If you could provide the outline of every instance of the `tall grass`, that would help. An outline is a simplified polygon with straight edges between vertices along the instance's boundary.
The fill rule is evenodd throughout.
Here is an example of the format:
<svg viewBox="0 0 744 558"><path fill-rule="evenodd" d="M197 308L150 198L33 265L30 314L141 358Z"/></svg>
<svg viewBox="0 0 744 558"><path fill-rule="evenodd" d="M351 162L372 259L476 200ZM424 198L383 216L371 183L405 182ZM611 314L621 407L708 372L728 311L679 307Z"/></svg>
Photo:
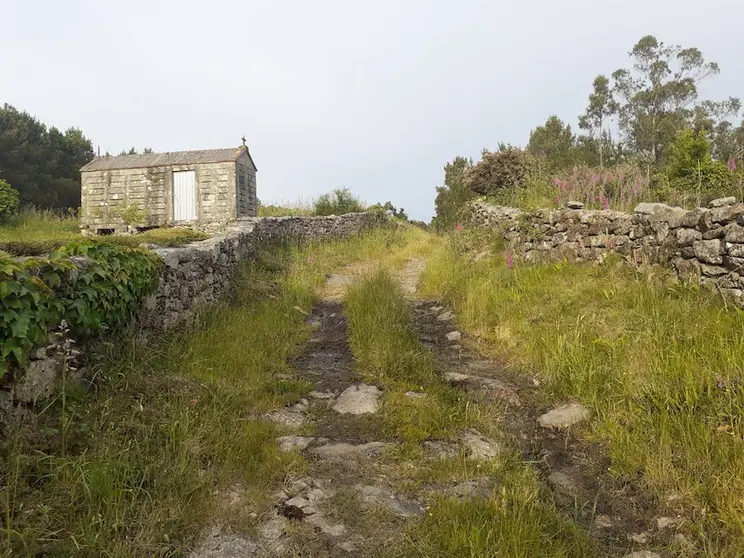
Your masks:
<svg viewBox="0 0 744 558"><path fill-rule="evenodd" d="M313 202L313 210L314 214L319 216L340 215L364 211L365 207L361 200L353 195L347 187L342 189L336 189L329 193L317 197Z"/></svg>
<svg viewBox="0 0 744 558"><path fill-rule="evenodd" d="M576 166L569 170L550 174L545 168L538 167L531 170L522 186L507 189L491 196L492 201L504 205L529 209L563 207L569 201L579 201L588 209L610 209L620 211L631 211L641 202L662 201L679 207L695 207L699 200L696 192L685 192L669 188L659 191L652 188L652 180L648 170L631 163L625 163L602 169L585 166Z"/></svg>
<svg viewBox="0 0 744 558"><path fill-rule="evenodd" d="M640 275L613 259L600 266L563 264L509 267L503 257L475 262L450 244L433 259L423 278L424 291L443 297L456 308L462 325L480 336L489 351L510 361L515 371L542 376L546 405L577 398L595 411L588 436L606 448L612 463L610 473L619 479L636 484L656 500L659 515L683 515L688 521L688 535L695 538L708 556L737 555L744 546L744 499L744 423L740 409L744 408L744 312L724 307L716 295L666 278Z"/></svg>
<svg viewBox="0 0 744 558"><path fill-rule="evenodd" d="M295 400L312 387L294 378L286 360L309 333L304 319L329 271L356 259L379 256L405 240L399 231L379 231L352 239L266 253L241 271L231 303L203 316L200 328L150 340L145 346L135 333L102 349L94 363L95 382L86 389L68 384L65 395L39 407L33 420L13 437L0 440L0 501L3 507L0 551L15 556L170 556L183 554L207 524L219 522L244 531L252 526L251 512L261 513L265 495L287 474L299 472L304 466L300 458L279 454L275 448L276 427L260 418L264 412Z"/></svg>
<svg viewBox="0 0 744 558"><path fill-rule="evenodd" d="M346 303L351 345L360 370L366 380L383 386L385 391L382 413L387 435L404 441L415 460L399 463L399 470L419 483L433 476L446 480L494 475L502 488L490 498L470 498L461 500L444 496L434 499L425 518L412 524L401 547L400 556L453 557L591 556L593 549L580 529L539 498L539 485L533 473L505 448L501 456L491 462L476 463L466 459L443 459L434 464L421 464L422 456L416 452L417 443L424 440L457 438L458 432L467 427L475 427L490 436L498 437L497 413L487 405L471 405L463 393L446 385L439 376L433 355L424 349L413 330L409 305L401 289L387 270L378 269L351 287L347 294ZM426 398L412 398L405 394L409 390L426 393Z"/></svg>

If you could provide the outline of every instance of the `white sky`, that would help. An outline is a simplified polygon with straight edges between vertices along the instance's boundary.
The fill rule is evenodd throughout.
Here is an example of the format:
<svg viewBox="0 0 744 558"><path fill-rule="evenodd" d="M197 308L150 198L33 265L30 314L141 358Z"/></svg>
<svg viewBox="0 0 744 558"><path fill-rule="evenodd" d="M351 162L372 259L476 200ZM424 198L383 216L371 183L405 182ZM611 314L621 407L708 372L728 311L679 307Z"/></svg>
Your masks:
<svg viewBox="0 0 744 558"><path fill-rule="evenodd" d="M433 212L434 187L443 182L442 166L458 154L478 158L482 148L494 148L500 140L525 145L530 130L554 113L573 124L584 108L594 76L628 66L627 53L641 36L652 33L664 42L699 47L709 60L719 61L723 73L706 84L703 93L713 98L744 95L744 2L740 0L538 0L529 1L445 0L212 0L130 0L115 3L108 0L0 0L0 103L7 102L58 128L80 127L102 152L149 146L158 152L236 146L244 133L258 167L258 196L263 202L308 199L331 188L347 186L368 202L391 201L415 218L428 220Z"/></svg>

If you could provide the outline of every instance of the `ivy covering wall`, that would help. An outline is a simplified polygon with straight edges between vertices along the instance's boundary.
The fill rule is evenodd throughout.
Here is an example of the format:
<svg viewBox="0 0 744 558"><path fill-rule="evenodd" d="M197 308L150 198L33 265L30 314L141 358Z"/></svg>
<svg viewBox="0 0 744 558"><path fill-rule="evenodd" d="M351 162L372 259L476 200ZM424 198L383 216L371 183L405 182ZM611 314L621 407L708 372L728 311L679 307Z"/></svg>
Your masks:
<svg viewBox="0 0 744 558"><path fill-rule="evenodd" d="M156 255L144 249L78 242L63 246L48 257L19 259L0 252L0 379L13 367L26 365L31 351L47 342L48 332L65 321L75 336L82 339L127 325L145 297L156 287L162 263Z"/></svg>

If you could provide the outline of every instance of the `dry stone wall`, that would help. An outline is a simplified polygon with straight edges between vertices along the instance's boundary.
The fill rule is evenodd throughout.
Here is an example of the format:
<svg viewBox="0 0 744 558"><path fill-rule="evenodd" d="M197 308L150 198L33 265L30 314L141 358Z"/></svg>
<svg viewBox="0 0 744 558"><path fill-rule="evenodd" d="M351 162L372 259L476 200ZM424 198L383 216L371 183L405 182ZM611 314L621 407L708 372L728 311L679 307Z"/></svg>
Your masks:
<svg viewBox="0 0 744 558"><path fill-rule="evenodd" d="M164 262L157 290L144 303L138 321L145 331L165 331L191 321L200 309L219 300L230 289L233 277L240 263L254 257L258 249L268 245L346 237L388 224L385 214L370 212L326 217L246 218L235 223L223 233L207 240L176 248L151 248ZM28 419L28 406L51 396L59 389L63 372L70 381L84 376L85 348L77 346L63 325L50 333L48 346L37 349L32 355L27 367L5 377L5 383L0 386L0 435ZM84 266L84 262L73 262Z"/></svg>
<svg viewBox="0 0 744 558"><path fill-rule="evenodd" d="M298 242L351 236L385 224L388 219L381 213L367 212L340 216L316 217L245 218L236 222L225 232L207 240L176 248L159 248L153 249L164 261L164 269L157 292L146 301L141 320L143 326L149 329L166 330L189 320L197 309L218 299L229 289L237 264L253 257L257 249L269 243Z"/></svg>
<svg viewBox="0 0 744 558"><path fill-rule="evenodd" d="M601 261L610 253L620 254L633 265L656 264L670 267L682 278L713 287L740 306L744 306L744 205L732 197L714 200L709 207L690 210L658 203L640 203L632 213L604 210L584 210L580 203L570 202L565 209L526 211L474 201L471 206L474 225L495 229L503 234L509 250L527 262L564 260L575 261Z"/></svg>

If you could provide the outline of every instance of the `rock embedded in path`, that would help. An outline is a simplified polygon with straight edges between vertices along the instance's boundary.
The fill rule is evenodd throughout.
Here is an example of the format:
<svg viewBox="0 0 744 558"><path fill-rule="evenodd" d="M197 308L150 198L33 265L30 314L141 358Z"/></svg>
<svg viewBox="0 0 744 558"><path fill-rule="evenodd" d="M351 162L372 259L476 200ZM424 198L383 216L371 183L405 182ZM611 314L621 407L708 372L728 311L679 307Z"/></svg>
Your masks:
<svg viewBox="0 0 744 558"><path fill-rule="evenodd" d="M629 536L629 540L635 543L644 545L648 543L649 537L653 534L649 531L640 533L636 533Z"/></svg>
<svg viewBox="0 0 744 558"><path fill-rule="evenodd" d="M322 459L331 460L340 460L356 457L374 457L380 454L388 444L383 442L372 442L364 444L359 444L337 443L321 446L310 450L311 454Z"/></svg>
<svg viewBox="0 0 744 558"><path fill-rule="evenodd" d="M444 375L445 380L452 386L477 392L489 398L495 398L504 400L515 406L521 406L521 401L514 387L494 378L470 375L454 372L446 372Z"/></svg>
<svg viewBox="0 0 744 558"><path fill-rule="evenodd" d="M657 529L662 530L669 528L675 528L685 522L684 518L678 517L660 517L656 519Z"/></svg>
<svg viewBox="0 0 744 558"><path fill-rule="evenodd" d="M461 340L462 336L461 332L457 331L454 331L447 333L446 336L447 341L452 342L456 342Z"/></svg>
<svg viewBox="0 0 744 558"><path fill-rule="evenodd" d="M425 513L425 509L419 504L406 498L399 496L384 488L378 486L364 485L358 485L356 489L361 501L368 506L380 506L388 509L390 512L399 517L406 518L422 515Z"/></svg>
<svg viewBox="0 0 744 558"><path fill-rule="evenodd" d="M590 418L590 411L584 406L578 403L570 403L556 408L544 414L537 419L539 426L543 428L548 428L565 429Z"/></svg>
<svg viewBox="0 0 744 558"><path fill-rule="evenodd" d="M454 484L450 484L446 487L440 488L438 492L454 496L460 498L489 498L493 490L493 481L488 478L480 478L464 481L455 481Z"/></svg>
<svg viewBox="0 0 744 558"><path fill-rule="evenodd" d="M430 441L424 441L422 444L428 457L435 459L443 459L454 458L458 456L460 452L459 446L456 444L451 442L439 440L432 440Z"/></svg>
<svg viewBox="0 0 744 558"><path fill-rule="evenodd" d="M577 489L577 485L574 479L568 474L562 471L554 471L549 475L548 479L555 488L560 489L568 493L573 493Z"/></svg>
<svg viewBox="0 0 744 558"><path fill-rule="evenodd" d="M479 432L475 430L469 430L460 436L460 442L466 449L468 453L468 458L474 460L485 460L497 457L500 453L500 447L496 442L488 439Z"/></svg>
<svg viewBox="0 0 744 558"><path fill-rule="evenodd" d="M261 554L257 554L260 548L258 543L235 534L223 533L219 526L214 526L211 533L204 538L188 555L189 558L236 558L244 556L261 556Z"/></svg>
<svg viewBox="0 0 744 558"><path fill-rule="evenodd" d="M375 413L377 412L377 402L382 392L375 386L360 384L348 388L340 395L332 408L337 412L341 414L350 414L357 415Z"/></svg>
<svg viewBox="0 0 744 558"><path fill-rule="evenodd" d="M456 372L446 372L444 375L445 380L451 384L455 387L459 384L465 384L471 377L471 376Z"/></svg>
<svg viewBox="0 0 744 558"><path fill-rule="evenodd" d="M340 537L346 534L347 530L343 524L331 524L323 515L315 513L317 514L310 515L305 518L305 521L320 529L324 533L334 537Z"/></svg>
<svg viewBox="0 0 744 558"><path fill-rule="evenodd" d="M305 421L305 416L299 410L292 408L285 408L276 410L264 415L264 418L279 425L294 428L302 426Z"/></svg>
<svg viewBox="0 0 744 558"><path fill-rule="evenodd" d="M331 392L323 392L313 391L308 394L308 396L314 399L323 400L328 400L333 399L335 398L335 394Z"/></svg>
<svg viewBox="0 0 744 558"><path fill-rule="evenodd" d="M600 515L595 518L594 523L595 527L605 529L609 529L613 527L614 523L610 517L606 515Z"/></svg>
<svg viewBox="0 0 744 558"><path fill-rule="evenodd" d="M305 449L314 441L314 437L294 436L283 436L278 438L277 439L278 447L281 452L301 451Z"/></svg>
<svg viewBox="0 0 744 558"><path fill-rule="evenodd" d="M449 321L453 320L455 316L453 312L449 311L448 311L441 314L437 317L437 320L442 322Z"/></svg>

